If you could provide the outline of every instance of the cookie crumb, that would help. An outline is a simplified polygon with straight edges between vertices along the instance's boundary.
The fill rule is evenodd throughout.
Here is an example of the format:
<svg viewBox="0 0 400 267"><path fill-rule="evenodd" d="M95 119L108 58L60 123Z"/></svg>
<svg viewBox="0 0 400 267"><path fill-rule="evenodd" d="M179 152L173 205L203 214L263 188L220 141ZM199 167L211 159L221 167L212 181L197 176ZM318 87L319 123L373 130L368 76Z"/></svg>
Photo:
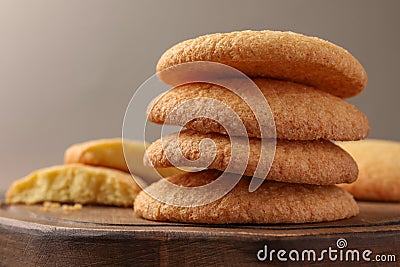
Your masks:
<svg viewBox="0 0 400 267"><path fill-rule="evenodd" d="M69 205L65 204L61 206L63 207L61 207L63 211L75 211L82 210L83 206L83 205L79 203L75 203L74 205Z"/></svg>
<svg viewBox="0 0 400 267"><path fill-rule="evenodd" d="M55 209L60 208L60 203L48 201L45 201L42 206L41 210L45 211L49 211L51 209Z"/></svg>
<svg viewBox="0 0 400 267"><path fill-rule="evenodd" d="M42 205L41 210L46 212L51 210L60 209L60 208L64 211L66 212L71 211L75 211L82 210L83 206L83 205L79 203L71 204L72 205L65 204L61 205L61 204L57 202L46 201L44 202L43 203L43 207Z"/></svg>

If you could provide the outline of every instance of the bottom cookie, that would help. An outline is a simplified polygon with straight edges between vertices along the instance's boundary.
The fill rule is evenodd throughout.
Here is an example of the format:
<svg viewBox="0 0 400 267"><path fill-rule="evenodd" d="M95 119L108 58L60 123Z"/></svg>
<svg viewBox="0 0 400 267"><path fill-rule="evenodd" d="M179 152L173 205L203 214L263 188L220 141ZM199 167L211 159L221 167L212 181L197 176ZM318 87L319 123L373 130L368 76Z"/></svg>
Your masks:
<svg viewBox="0 0 400 267"><path fill-rule="evenodd" d="M248 192L250 177L243 176L235 188L223 197L209 204L192 207L183 207L168 205L153 198L144 191L138 194L134 204L135 213L146 219L161 221L184 222L214 224L265 224L288 223L300 223L330 221L347 218L357 215L359 210L354 198L344 190L334 185L324 186L286 183L271 181L266 181L253 193ZM215 180L221 175L221 171L211 170L206 170L201 172L181 174L167 178L168 181L180 186L195 187L207 184ZM177 195L177 192L165 192L164 188L167 180L160 180L147 188L153 192L160 192L160 194L166 194L170 197ZM195 190L188 199L197 197Z"/></svg>

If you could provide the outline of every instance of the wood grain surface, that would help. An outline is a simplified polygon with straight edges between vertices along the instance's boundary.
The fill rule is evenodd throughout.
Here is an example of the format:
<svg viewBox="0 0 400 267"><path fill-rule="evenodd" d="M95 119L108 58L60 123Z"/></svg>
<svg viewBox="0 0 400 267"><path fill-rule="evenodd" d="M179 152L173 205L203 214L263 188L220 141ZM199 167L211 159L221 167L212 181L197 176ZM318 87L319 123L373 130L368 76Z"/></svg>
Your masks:
<svg viewBox="0 0 400 267"><path fill-rule="evenodd" d="M330 247L337 249L336 240L343 237L347 242L347 249L372 250L374 254L395 255L398 264L400 260L400 203L359 202L361 212L359 216L350 219L326 223L265 225L209 225L157 222L145 220L136 216L131 209L111 207L85 206L82 210L65 212L61 208L44 211L41 205L10 205L0 204L0 266L177 266L235 266L270 265L310 265L310 261L300 262L281 262L275 257L273 261L259 261L256 253L267 245L269 249L303 250L310 249L321 251ZM314 266L331 265L343 266L345 262L331 261L326 256L323 261L313 262ZM361 262L367 266L380 266L379 262ZM385 263L385 266L394 266L397 262Z"/></svg>

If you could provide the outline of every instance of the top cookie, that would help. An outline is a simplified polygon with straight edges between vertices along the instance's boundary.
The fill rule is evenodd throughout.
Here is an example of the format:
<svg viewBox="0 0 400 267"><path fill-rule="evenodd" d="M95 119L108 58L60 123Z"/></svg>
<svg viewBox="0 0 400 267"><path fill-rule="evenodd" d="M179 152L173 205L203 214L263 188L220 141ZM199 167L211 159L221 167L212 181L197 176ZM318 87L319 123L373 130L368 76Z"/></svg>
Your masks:
<svg viewBox="0 0 400 267"><path fill-rule="evenodd" d="M266 31L246 31L226 33L220 33L205 35L176 44L162 55L157 65L159 76L164 82L176 85L176 73L166 71L162 72L172 66L183 63L198 61L208 61L217 62L231 66L251 77L263 77L287 80L311 86L342 98L347 98L357 95L365 88L367 81L367 75L359 61L343 48L322 39L291 32Z"/></svg>

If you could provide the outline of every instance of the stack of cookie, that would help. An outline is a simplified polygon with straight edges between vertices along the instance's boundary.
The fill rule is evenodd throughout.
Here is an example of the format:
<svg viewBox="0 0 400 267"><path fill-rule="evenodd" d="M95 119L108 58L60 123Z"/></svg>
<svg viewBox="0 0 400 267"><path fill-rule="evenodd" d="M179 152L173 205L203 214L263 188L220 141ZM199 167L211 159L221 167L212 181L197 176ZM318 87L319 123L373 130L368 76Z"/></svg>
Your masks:
<svg viewBox="0 0 400 267"><path fill-rule="evenodd" d="M151 185L146 191L159 192L159 200L142 191L135 200L134 211L145 219L218 224L229 223L297 223L329 221L352 217L358 214L358 207L352 196L334 184L351 183L357 179L358 169L353 157L329 140L346 141L362 140L369 133L369 122L365 115L354 106L342 99L360 93L366 85L367 77L362 65L345 49L320 39L289 32L263 31L246 31L231 33L206 35L180 43L165 52L158 64L159 77L168 84L174 84L179 78L176 73L163 71L182 63L201 61L218 62L235 68L252 78L269 104L276 127L276 149L271 167L261 156L262 139L260 125L269 125L268 122L257 121L251 108L235 93L219 85L197 82L180 85L160 96L149 106L148 119L153 122L174 124L186 127L184 131L166 136L155 142L148 148L146 161L155 167L171 167L171 155L181 155L185 158L174 157L174 164L181 167L191 161L196 168L201 154L210 153L206 146L200 149L200 143L203 139L212 140L216 152L213 161L201 172L180 174L167 179L171 182L181 186L196 187L215 181L227 167L232 157L232 140L240 143L249 137L249 159L243 152L243 162L247 162L243 173L237 163L230 168L232 179L238 174L244 176L230 192L214 202L198 206L176 206L160 201L166 197L184 196L164 189L168 181L162 180ZM173 119L168 119L170 114L183 102L203 97L214 99L224 104L238 115L247 131L247 136L228 136L225 128L217 121L199 115L201 111L217 112L220 119L225 122L229 121L228 113L215 110L205 102L199 102L195 108L174 114ZM255 192L249 192L250 180L257 176L257 167L270 172L257 178L266 179ZM201 198L200 191L194 191L188 199ZM187 122L187 114L194 118ZM218 77L222 79L232 79L229 77ZM177 146L181 152L174 151Z"/></svg>

